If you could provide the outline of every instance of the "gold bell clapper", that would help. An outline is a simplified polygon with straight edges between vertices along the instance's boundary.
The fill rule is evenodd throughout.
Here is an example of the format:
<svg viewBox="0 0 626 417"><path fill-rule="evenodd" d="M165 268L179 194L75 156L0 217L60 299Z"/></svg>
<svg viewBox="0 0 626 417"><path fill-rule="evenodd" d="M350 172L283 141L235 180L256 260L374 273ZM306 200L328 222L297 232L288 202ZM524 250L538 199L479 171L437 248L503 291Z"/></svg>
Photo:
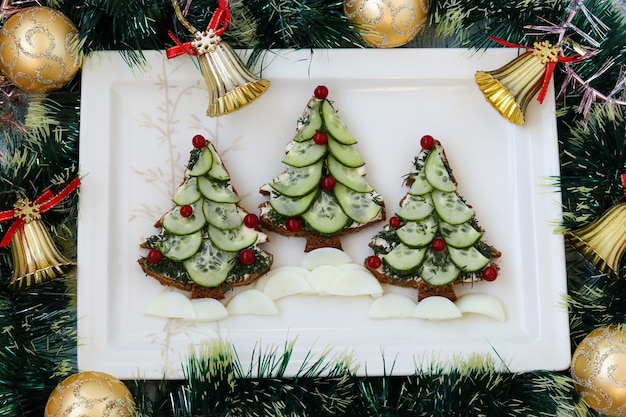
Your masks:
<svg viewBox="0 0 626 417"><path fill-rule="evenodd" d="M497 70L489 71L476 71L475 76L475 81L489 103L507 120L517 125L523 125L525 121L525 113L528 105L534 96L539 93L537 100L541 103L544 101L555 66L559 62L574 62L581 59L580 55L569 57L560 56L560 45L553 45L548 41L535 42L533 47L527 47L507 42L496 38L489 38L505 46L526 49L527 51Z"/></svg>
<svg viewBox="0 0 626 417"><path fill-rule="evenodd" d="M13 209L0 212L0 223L13 220L11 225L0 242L0 247L11 246L13 265L13 275L8 287L15 289L23 289L46 282L66 274L76 265L71 261L61 254L42 220L41 214L57 205L80 185L80 178L75 178L56 195L49 188L33 201L25 197L19 197L14 204Z"/></svg>
<svg viewBox="0 0 626 417"><path fill-rule="evenodd" d="M622 257L626 249L626 201L612 206L597 219L585 226L576 230L564 232L564 237L580 254L600 271L616 279L619 277L619 268Z"/></svg>
<svg viewBox="0 0 626 417"><path fill-rule="evenodd" d="M252 73L228 44L222 41L221 37L230 23L230 13L225 0L219 0L219 7L214 13L205 31L201 32L194 28L184 17L176 0L172 0L177 18L194 36L194 41L183 43L176 39L170 31L170 36L177 45L167 49L166 53L168 60L183 54L196 56L209 94L209 102L206 114L211 117L215 117L230 113L252 102L260 96L269 88L270 82L259 78Z"/></svg>

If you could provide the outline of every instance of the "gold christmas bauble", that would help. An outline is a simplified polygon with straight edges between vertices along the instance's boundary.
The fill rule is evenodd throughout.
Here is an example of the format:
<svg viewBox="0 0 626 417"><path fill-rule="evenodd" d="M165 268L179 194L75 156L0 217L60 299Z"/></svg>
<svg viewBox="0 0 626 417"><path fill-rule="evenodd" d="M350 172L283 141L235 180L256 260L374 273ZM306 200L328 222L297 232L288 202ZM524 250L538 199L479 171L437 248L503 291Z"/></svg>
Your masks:
<svg viewBox="0 0 626 417"><path fill-rule="evenodd" d="M57 385L47 401L43 417L99 417L103 416L118 417L133 417L135 410L135 403L130 392L124 383L112 376L105 373L87 371L72 375Z"/></svg>
<svg viewBox="0 0 626 417"><path fill-rule="evenodd" d="M571 365L571 372L577 390L588 406L600 413L612 416L626 416L626 334L621 326L609 326L596 329L589 333L577 347L573 355Z"/></svg>
<svg viewBox="0 0 626 417"><path fill-rule="evenodd" d="M344 0L344 12L349 22L356 26L365 42L372 46L380 48L389 48L401 46L412 40L423 28L426 24L428 11L428 0Z"/></svg>
<svg viewBox="0 0 626 417"><path fill-rule="evenodd" d="M75 25L62 13L54 9L40 6L26 8L15 13L8 19L0 30L0 69L7 79L20 88L31 93L43 93L59 89L73 79L80 66L80 56L78 45L78 31Z"/></svg>

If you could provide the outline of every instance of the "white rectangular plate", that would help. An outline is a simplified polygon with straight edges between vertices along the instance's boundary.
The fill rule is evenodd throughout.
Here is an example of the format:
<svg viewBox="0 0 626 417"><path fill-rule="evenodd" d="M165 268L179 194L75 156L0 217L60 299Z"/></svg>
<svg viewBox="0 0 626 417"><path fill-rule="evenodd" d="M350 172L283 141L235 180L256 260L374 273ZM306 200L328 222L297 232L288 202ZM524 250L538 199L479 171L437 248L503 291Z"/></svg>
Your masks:
<svg viewBox="0 0 626 417"><path fill-rule="evenodd" d="M542 106L534 100L527 111L527 123L521 128L503 119L486 101L474 82L474 71L498 69L517 55L516 49L496 49L478 53L457 49L344 50L274 51L265 56L262 75L272 83L268 91L256 101L231 114L216 118L206 117L207 91L194 58L186 56L167 61L163 52L146 51L147 67L131 69L116 51L92 54L83 66L80 154L82 176L78 241L79 368L107 372L121 378L180 378L190 347L220 336L232 342L245 365L255 347L283 346L285 342L297 339L288 374L294 374L307 354L319 355L326 347L336 354L351 352L361 375L383 375L395 360L394 374L412 374L419 365L441 364L476 352L503 359L502 369L517 371L566 369L570 359L568 317L561 298L566 292L563 238L552 230L561 217L560 195L550 182L559 172L553 86ZM253 213L264 199L258 188L285 169L281 162L296 125L316 85L325 84L339 114L359 142L355 146L366 162L367 180L383 197L390 217L407 191L402 182L420 148L419 138L428 133L441 141L459 184L459 193L472 205L485 232L484 240L502 251L500 276L495 282L457 286L458 295L473 292L493 294L504 304L507 318L503 323L477 314L441 323L414 319L370 320L366 315L373 298L298 296L278 300L279 316L231 316L217 323L202 323L143 315L141 310L158 295L170 290L144 274L137 263L140 242L159 231L153 225L171 206L171 199L182 179L194 134L203 134L217 146L245 208ZM275 256L274 266L298 265L304 254L304 239L269 234L271 241L263 247ZM345 251L359 264L372 253L367 244L382 223L342 239ZM404 293L415 298L415 289Z"/></svg>

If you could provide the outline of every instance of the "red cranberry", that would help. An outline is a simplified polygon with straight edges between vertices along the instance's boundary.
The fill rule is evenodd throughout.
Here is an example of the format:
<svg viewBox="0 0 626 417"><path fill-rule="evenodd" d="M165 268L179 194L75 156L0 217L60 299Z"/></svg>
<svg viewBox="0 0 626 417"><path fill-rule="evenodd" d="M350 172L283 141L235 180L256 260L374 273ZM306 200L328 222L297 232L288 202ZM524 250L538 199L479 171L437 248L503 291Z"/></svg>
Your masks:
<svg viewBox="0 0 626 417"><path fill-rule="evenodd" d="M431 245L433 250L439 252L440 252L444 250L446 246L445 241L441 238L436 238L432 241Z"/></svg>
<svg viewBox="0 0 626 417"><path fill-rule="evenodd" d="M190 217L193 213L193 207L190 205L184 205L180 207L180 214L181 216L186 218Z"/></svg>
<svg viewBox="0 0 626 417"><path fill-rule="evenodd" d="M207 143L207 140L201 135L195 135L192 139L192 143L194 147L200 149L205 147Z"/></svg>
<svg viewBox="0 0 626 417"><path fill-rule="evenodd" d="M157 249L153 249L151 250L150 250L147 256L147 259L153 264L159 264L162 260L163 259L163 255L161 251Z"/></svg>
<svg viewBox="0 0 626 417"><path fill-rule="evenodd" d="M331 176L327 176L322 178L321 183L321 188L326 191L330 191L334 189L336 183L335 179Z"/></svg>
<svg viewBox="0 0 626 417"><path fill-rule="evenodd" d="M321 131L317 131L314 135L313 139L315 143L319 145L323 145L327 143L328 140L327 135L325 132Z"/></svg>
<svg viewBox="0 0 626 417"><path fill-rule="evenodd" d="M290 218L286 220L286 222L285 226L288 231L293 233L298 232L301 228L301 223L299 219L295 218Z"/></svg>
<svg viewBox="0 0 626 417"><path fill-rule="evenodd" d="M316 87L314 91L314 95L317 99L322 100L327 98L328 94L328 89L325 85L320 85Z"/></svg>
<svg viewBox="0 0 626 417"><path fill-rule="evenodd" d="M482 276L485 281L489 281L489 282L493 281L497 278L498 274L498 269L491 265L489 265L482 270Z"/></svg>
<svg viewBox="0 0 626 417"><path fill-rule="evenodd" d="M243 221L245 226L252 229L257 227L259 224L259 219L257 215L253 213L250 213L245 216Z"/></svg>
<svg viewBox="0 0 626 417"><path fill-rule="evenodd" d="M374 256L370 256L366 259L367 265L368 267L372 269L377 269L382 265L382 261L380 257L373 255Z"/></svg>
<svg viewBox="0 0 626 417"><path fill-rule="evenodd" d="M256 255L254 251L250 249L243 249L239 254L239 259L242 264L246 265L250 265L254 263L256 259Z"/></svg>
<svg viewBox="0 0 626 417"><path fill-rule="evenodd" d="M389 220L389 224L392 228L396 229L401 226L402 222L400 218L396 216L392 216Z"/></svg>
<svg viewBox="0 0 626 417"><path fill-rule="evenodd" d="M428 135L425 135L421 138L420 143L423 149L427 150L431 150L434 146L435 144L435 140L432 136Z"/></svg>

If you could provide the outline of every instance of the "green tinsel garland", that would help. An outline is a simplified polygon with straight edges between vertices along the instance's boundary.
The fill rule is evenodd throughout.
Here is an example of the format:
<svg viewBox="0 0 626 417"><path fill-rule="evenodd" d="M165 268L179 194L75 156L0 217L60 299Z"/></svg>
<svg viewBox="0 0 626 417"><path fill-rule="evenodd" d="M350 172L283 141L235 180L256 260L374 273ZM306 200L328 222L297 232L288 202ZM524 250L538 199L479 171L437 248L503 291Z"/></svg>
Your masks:
<svg viewBox="0 0 626 417"><path fill-rule="evenodd" d="M595 415L579 399L566 372L497 373L494 364L481 356L445 366L434 362L428 372L407 376L393 376L393 365L384 377L354 377L347 357L325 365L312 359L297 378L285 378L282 371L289 361L292 346L288 342L282 350L259 352L255 366L261 366L263 378L250 378L250 364L241 364L232 346L220 341L191 354L183 381L128 381L136 397L139 416L249 415L306 416L581 416ZM76 372L75 351L76 342L73 276L23 292L11 292L7 287L12 268L10 250L0 250L0 416L41 415L52 388L63 378ZM78 174L79 76L62 91L41 98L17 93L0 101L0 111L9 119L0 119L0 210L10 209L18 191L32 198L49 186L58 186ZM557 111L564 172L557 185L562 187L566 214L562 226L569 229L592 220L624 195L614 174L624 168L625 134L623 111L597 105L586 117L577 111L584 91L568 89ZM232 0L231 4L232 22L224 38L233 46L256 49L258 54L266 48L323 48L363 45L343 16L341 0ZM68 0L47 2L67 14L78 25L84 51L121 50L130 65L141 65L143 50L171 47L168 29L185 41L185 35L172 12L170 0L88 0L77 2ZM472 48L495 46L487 37L492 35L515 43L530 44L527 26L562 22L572 2L568 0L531 0L520 2L477 0L432 0L429 19L437 36L452 38L457 45ZM596 326L626 322L626 306L623 301L624 280L610 280L570 249L568 253L568 283L573 347ZM616 63L590 84L599 91L611 92L625 62L626 21L623 1L585 1L587 8L611 29L602 35L595 57L572 66L585 79L597 74L608 60ZM74 254L77 199L75 195L45 214L45 221L64 253ZM217 1L192 0L187 19L201 29L207 24ZM587 34L595 31L581 13L573 23ZM557 85L564 81L564 74L556 72ZM576 39L583 47L593 47L583 39ZM6 231L7 224L0 224L0 233Z"/></svg>

